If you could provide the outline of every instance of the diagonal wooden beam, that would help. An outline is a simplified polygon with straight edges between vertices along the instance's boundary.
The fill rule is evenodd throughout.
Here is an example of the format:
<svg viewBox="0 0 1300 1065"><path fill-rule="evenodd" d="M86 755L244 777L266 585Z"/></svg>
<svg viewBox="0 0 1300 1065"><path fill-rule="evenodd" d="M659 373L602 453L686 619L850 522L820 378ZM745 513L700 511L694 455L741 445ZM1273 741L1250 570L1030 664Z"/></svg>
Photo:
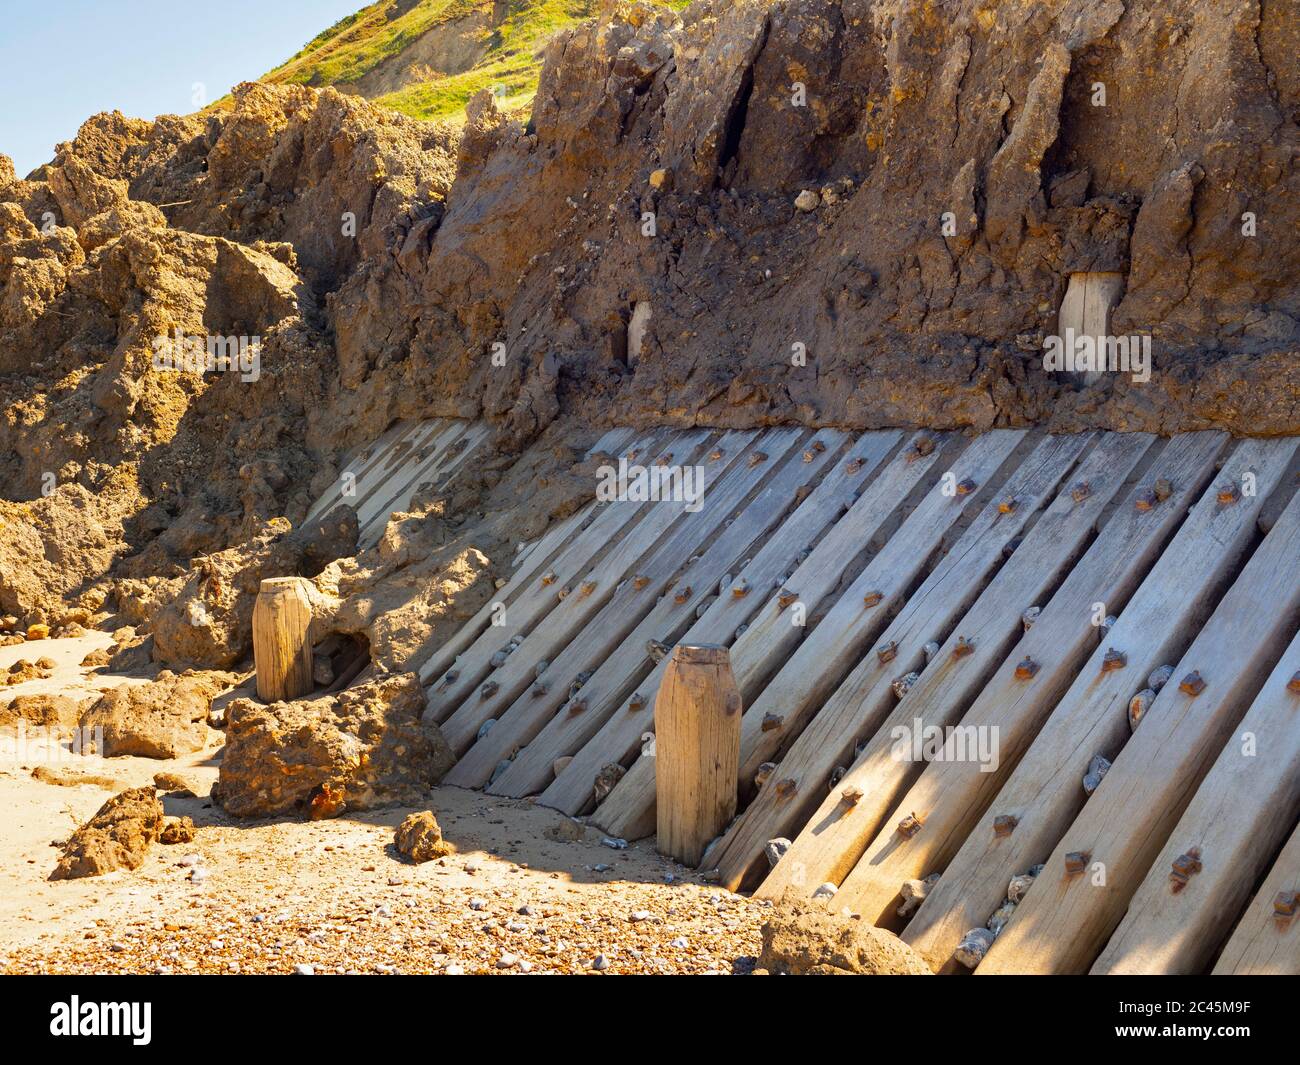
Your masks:
<svg viewBox="0 0 1300 1065"><path fill-rule="evenodd" d="M1213 969L1213 975L1300 975L1300 899L1300 828L1298 824L1241 918Z"/></svg>
<svg viewBox="0 0 1300 1065"><path fill-rule="evenodd" d="M1287 649L1201 785L1129 905L1123 920L1092 969L1092 974L1203 973L1231 930L1230 918L1240 912L1300 809L1300 679L1300 634Z"/></svg>
<svg viewBox="0 0 1300 1065"><path fill-rule="evenodd" d="M737 631L750 624L756 612L770 601L770 589L783 585L802 557L836 521L858 506L871 507L860 502L864 489L902 438L897 431L865 433L795 511L740 570L730 590L725 590L681 639L685 642L729 645L738 640ZM537 800L573 815L584 813L593 802L592 779L606 764L626 762L640 746L642 733L653 728L653 705L667 665L667 658L608 716L598 733L575 754L571 762ZM897 468L919 477L922 471L902 459ZM873 530L859 529L861 540L869 539Z"/></svg>
<svg viewBox="0 0 1300 1065"><path fill-rule="evenodd" d="M1093 963L1122 918L1127 906L1211 764L1294 633L1300 610L1300 496L1296 496L1223 598L1097 789L1048 859L1045 867L980 965L976 973L1081 973Z"/></svg>
<svg viewBox="0 0 1300 1065"><path fill-rule="evenodd" d="M1113 760L1130 736L1127 705L1145 687L1151 671L1178 661L1256 541L1255 525L1265 497L1283 480L1294 442L1288 447L1279 441L1245 441L1227 461L1221 475L1236 481L1252 466L1257 470L1259 494L1231 508L1218 505L1216 486L1208 488L1121 614L1107 639L1077 677L978 824L974 827L901 935L937 970L954 971L951 954L968 930L981 927L1004 900L1010 880L1045 860L1087 799L1080 783L1094 754ZM1100 669L1108 646L1122 648L1127 660L1119 669Z"/></svg>
<svg viewBox="0 0 1300 1065"><path fill-rule="evenodd" d="M1121 496L1124 500L1045 606L1036 622L1019 640L961 719L958 732L950 733L912 785L883 820L874 839L836 894L836 905L849 907L875 923L893 923L903 881L923 878L944 868L1018 761L1048 715L1090 657L1089 670L1098 677L1118 663L1109 650L1128 651L1108 634L1099 644L1098 625L1111 610L1119 613L1186 515L1186 509L1213 474L1213 464L1224 442L1219 434L1205 433L1175 439L1156 459L1143 482ZM1139 506L1157 478L1166 478L1175 488L1163 505ZM910 750L902 756L902 764L912 765Z"/></svg>
<svg viewBox="0 0 1300 1065"><path fill-rule="evenodd" d="M1068 475L1068 485L1057 493L1018 548L984 588L985 562L970 575L978 598L967 593L951 632L945 626L935 640L942 643L911 689L894 706L882 681L898 676L892 661L882 674L879 663L867 662L860 684L871 694L871 716L855 735L866 738L865 746L832 794L819 794L820 807L809 820L802 816L790 828L798 831L790 848L760 886L759 896L810 895L822 884L844 881L891 809L923 769L923 762L897 756L898 736L947 727L958 720L1022 634L1024 611L1045 602L1092 540L1098 520L1153 442L1152 437L1108 434L1096 443L1073 473L1068 467L1040 491L1050 496ZM782 780L786 770L778 769L774 776ZM844 751L845 763L852 760L851 751Z"/></svg>

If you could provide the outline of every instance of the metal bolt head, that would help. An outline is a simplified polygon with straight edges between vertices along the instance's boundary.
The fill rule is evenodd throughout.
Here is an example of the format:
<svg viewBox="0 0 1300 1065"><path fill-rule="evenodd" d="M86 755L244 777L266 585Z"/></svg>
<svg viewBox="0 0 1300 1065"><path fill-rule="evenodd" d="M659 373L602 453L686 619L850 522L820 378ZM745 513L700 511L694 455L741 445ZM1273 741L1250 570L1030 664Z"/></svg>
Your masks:
<svg viewBox="0 0 1300 1065"><path fill-rule="evenodd" d="M785 778L777 782L775 790L778 796L782 798L788 798L794 795L797 790L797 784L792 778Z"/></svg>
<svg viewBox="0 0 1300 1065"><path fill-rule="evenodd" d="M1018 508L1020 501L1019 497L1013 495L1000 500L997 507L998 513L1007 514L1014 512Z"/></svg>
<svg viewBox="0 0 1300 1065"><path fill-rule="evenodd" d="M1075 503L1080 503L1089 498L1092 493L1090 482L1086 481L1079 481L1071 489L1071 496Z"/></svg>
<svg viewBox="0 0 1300 1065"><path fill-rule="evenodd" d="M954 658L964 657L973 653L975 649L974 642L967 637L963 636L958 639L952 653Z"/></svg>
<svg viewBox="0 0 1300 1065"><path fill-rule="evenodd" d="M1019 822L1019 817L1012 815L998 815L994 818L993 825L994 837L1003 838L1010 836L1017 826Z"/></svg>
<svg viewBox="0 0 1300 1065"><path fill-rule="evenodd" d="M1185 694L1195 697L1205 690L1206 683L1197 670L1193 671L1184 677L1179 686L1179 690Z"/></svg>
<svg viewBox="0 0 1300 1065"><path fill-rule="evenodd" d="M897 654L897 645L896 641L889 641L876 650L880 664L885 664L893 660Z"/></svg>
<svg viewBox="0 0 1300 1065"><path fill-rule="evenodd" d="M1300 892L1294 891L1281 891L1274 898L1274 915L1279 918L1289 918L1294 916L1300 903Z"/></svg>
<svg viewBox="0 0 1300 1065"><path fill-rule="evenodd" d="M742 579L733 586L732 591L732 597L738 599L743 598L749 593L750 589L748 582Z"/></svg>
<svg viewBox="0 0 1300 1065"><path fill-rule="evenodd" d="M1026 656L1017 666L1015 670L1015 677L1020 680L1028 680L1033 678L1039 670L1040 666L1033 658Z"/></svg>
<svg viewBox="0 0 1300 1065"><path fill-rule="evenodd" d="M1153 485L1153 492L1158 501L1162 502L1168 499L1172 493L1173 489L1173 485L1168 478L1161 477L1156 479Z"/></svg>
<svg viewBox="0 0 1300 1065"><path fill-rule="evenodd" d="M1287 690L1293 693L1300 694L1300 670L1292 676L1287 685Z"/></svg>
<svg viewBox="0 0 1300 1065"><path fill-rule="evenodd" d="M969 495L976 491L978 484L971 478L967 477L958 482L956 486L956 496L963 497Z"/></svg>
<svg viewBox="0 0 1300 1065"><path fill-rule="evenodd" d="M923 822L913 813L907 815L900 821L896 827L897 833L905 839L911 839L920 831L923 826Z"/></svg>
<svg viewBox="0 0 1300 1065"><path fill-rule="evenodd" d="M1123 668L1127 665L1127 654L1113 648L1108 648L1103 657L1101 669L1103 673L1114 671Z"/></svg>
<svg viewBox="0 0 1300 1065"><path fill-rule="evenodd" d="M581 594L585 597L590 596L595 590L598 584L594 581L585 581L580 587Z"/></svg>
<svg viewBox="0 0 1300 1065"><path fill-rule="evenodd" d="M498 682L492 681L488 681L481 686L480 691L480 697L483 699L489 699L496 693L499 688Z"/></svg>
<svg viewBox="0 0 1300 1065"><path fill-rule="evenodd" d="M1239 487L1234 483L1230 483L1221 485L1217 488L1216 497L1217 502L1222 505L1231 505L1236 503L1241 497L1241 493Z"/></svg>
<svg viewBox="0 0 1300 1065"><path fill-rule="evenodd" d="M568 704L568 714L573 715L583 712L589 707L585 697L571 698Z"/></svg>
<svg viewBox="0 0 1300 1065"><path fill-rule="evenodd" d="M861 470L864 464L863 460L857 456L848 461L845 468L847 473L854 474Z"/></svg>
<svg viewBox="0 0 1300 1065"><path fill-rule="evenodd" d="M543 586L548 586L556 582L557 576L553 571L549 571L541 577L541 582Z"/></svg>
<svg viewBox="0 0 1300 1065"><path fill-rule="evenodd" d="M692 586L686 585L676 591L674 597L674 601L679 604L686 603L692 594Z"/></svg>
<svg viewBox="0 0 1300 1065"><path fill-rule="evenodd" d="M640 590L650 583L650 577L643 575L636 575L633 579L633 585L635 589Z"/></svg>
<svg viewBox="0 0 1300 1065"><path fill-rule="evenodd" d="M767 460L768 457L766 453L761 451L756 451L750 455L748 462L749 467L752 468Z"/></svg>
<svg viewBox="0 0 1300 1065"><path fill-rule="evenodd" d="M1065 857L1065 867L1067 875L1077 875L1083 872L1087 867L1091 859L1091 852L1081 851L1069 852Z"/></svg>
<svg viewBox="0 0 1300 1065"><path fill-rule="evenodd" d="M764 714L761 724L761 731L766 732L773 731L781 728L784 720L783 716L778 715L771 713Z"/></svg>
<svg viewBox="0 0 1300 1065"><path fill-rule="evenodd" d="M874 590L867 593L864 597L864 606L868 608L874 607L880 603L884 597L884 593L878 590Z"/></svg>
<svg viewBox="0 0 1300 1065"><path fill-rule="evenodd" d="M638 692L631 697L629 704L629 710L635 712L643 708L646 704L646 700L645 696Z"/></svg>
<svg viewBox="0 0 1300 1065"><path fill-rule="evenodd" d="M1135 508L1139 511L1149 511L1153 509L1159 501L1154 491L1148 490L1144 490L1138 494L1135 500Z"/></svg>
<svg viewBox="0 0 1300 1065"><path fill-rule="evenodd" d="M720 448L715 448L709 455L708 457L710 461L720 461L725 455L725 451Z"/></svg>
<svg viewBox="0 0 1300 1065"><path fill-rule="evenodd" d="M791 606L798 598L797 594L783 588L779 593L777 599L779 609L783 610Z"/></svg>
<svg viewBox="0 0 1300 1065"><path fill-rule="evenodd" d="M935 443L933 439L927 436L922 436L917 439L912 447L913 455L922 457L930 455L934 451Z"/></svg>
<svg viewBox="0 0 1300 1065"><path fill-rule="evenodd" d="M852 785L848 785L840 793L842 802L849 807L853 807L860 801L864 794L862 790Z"/></svg>

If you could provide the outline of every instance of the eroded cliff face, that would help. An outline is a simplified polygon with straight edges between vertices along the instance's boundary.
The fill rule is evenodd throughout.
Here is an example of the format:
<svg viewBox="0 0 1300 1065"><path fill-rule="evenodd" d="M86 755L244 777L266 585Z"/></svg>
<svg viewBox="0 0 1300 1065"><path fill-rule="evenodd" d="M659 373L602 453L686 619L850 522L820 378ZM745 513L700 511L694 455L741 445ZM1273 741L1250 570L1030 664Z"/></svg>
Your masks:
<svg viewBox="0 0 1300 1065"><path fill-rule="evenodd" d="M497 451L450 501L423 500L431 523L403 548L412 565L506 543L511 523L465 524L466 515L499 514L519 497L507 457L534 441L560 449L523 467L568 487L523 524L576 505L573 445L607 424L922 426L984 428L1000 424L1170 432L1215 426L1244 434L1300 433L1300 170L1299 3L1281 2L794 0L702 0L680 16L647 4L609 3L598 21L561 33L552 43L529 125L502 116L486 92L474 101L465 130L416 122L331 90L241 85L229 112L145 122L101 114L26 181L0 160L0 613L50 614L61 600L108 595L107 574L187 585L192 559L248 543L281 515L296 523L337 473L337 456L404 416L484 416L498 428ZM1042 335L1052 332L1070 273L1118 271L1126 278L1112 331L1152 336L1151 381L1110 373L1091 386L1042 370ZM160 371L153 359L160 336L260 337L258 375ZM348 570L358 593L395 570L362 560Z"/></svg>

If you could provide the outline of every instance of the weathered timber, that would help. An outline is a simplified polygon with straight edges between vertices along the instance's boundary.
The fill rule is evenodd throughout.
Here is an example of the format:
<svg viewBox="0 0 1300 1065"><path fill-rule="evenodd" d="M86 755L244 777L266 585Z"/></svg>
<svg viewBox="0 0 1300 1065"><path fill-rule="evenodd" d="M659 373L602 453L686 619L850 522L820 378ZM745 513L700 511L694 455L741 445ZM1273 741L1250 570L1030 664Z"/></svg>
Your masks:
<svg viewBox="0 0 1300 1065"><path fill-rule="evenodd" d="M312 611L304 577L264 578L254 605L252 629L258 698L266 702L292 700L310 692L313 687L312 649L309 637Z"/></svg>

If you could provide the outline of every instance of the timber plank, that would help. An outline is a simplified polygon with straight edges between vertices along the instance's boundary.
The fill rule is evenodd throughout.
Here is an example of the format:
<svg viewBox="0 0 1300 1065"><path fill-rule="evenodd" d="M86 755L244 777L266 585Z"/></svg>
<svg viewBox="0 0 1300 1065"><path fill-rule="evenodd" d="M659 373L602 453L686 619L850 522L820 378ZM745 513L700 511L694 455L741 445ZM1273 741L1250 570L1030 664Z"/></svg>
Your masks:
<svg viewBox="0 0 1300 1065"><path fill-rule="evenodd" d="M471 423L452 422L435 428L412 446L404 456L387 470L385 477L359 499L356 505L358 523L364 529L386 518L391 503L420 472L426 463L435 463L467 433Z"/></svg>
<svg viewBox="0 0 1300 1065"><path fill-rule="evenodd" d="M1184 518L1187 506L1213 474L1213 464L1224 443L1220 434L1202 433L1175 438L1157 459L1142 485L1134 487L1004 662L961 719L961 737L950 737L935 760L922 764L918 778L883 823L870 846L844 882L835 900L876 923L891 923L903 881L939 872L960 846L1091 653L1094 675L1102 675L1107 647L1120 646L1110 633L1099 647L1096 624L1107 612L1120 611ZM1143 509L1136 505L1157 477L1165 477L1178 488L1165 504ZM989 738L988 760L968 757L957 743ZM907 815L917 818L923 827L911 835L898 830L899 819ZM1031 661L1036 672L1024 678L1022 664Z"/></svg>
<svg viewBox="0 0 1300 1065"><path fill-rule="evenodd" d="M343 499L343 491L350 475L353 485L360 483L369 471L382 461L391 447L417 431L422 423L409 421L397 421L372 443L357 448L329 489L322 494L308 511L303 523L325 514Z"/></svg>
<svg viewBox="0 0 1300 1065"><path fill-rule="evenodd" d="M1300 975L1300 914L1288 918L1278 916L1274 902L1281 893L1300 892L1300 824L1298 824L1237 925L1213 970L1214 975Z"/></svg>
<svg viewBox="0 0 1300 1065"><path fill-rule="evenodd" d="M1046 859L1086 800L1080 781L1095 753L1113 759L1130 736L1126 705L1156 667L1177 662L1239 568L1240 561L1253 544L1260 503L1283 478L1295 442L1244 441L1226 463L1222 475L1235 480L1254 466L1261 491L1255 500L1243 499L1237 507L1220 507L1214 486L1206 491L1121 614L1104 647L1099 647L1058 705L977 826L972 830L901 936L935 968L952 970L951 953L968 930L983 925L1004 899L1010 879ZM1107 646L1122 648L1128 659L1123 667L1104 672L1099 669ZM992 826L997 817L1016 817L1015 830L1001 837Z"/></svg>
<svg viewBox="0 0 1300 1065"><path fill-rule="evenodd" d="M556 682L544 676L539 681L534 674L535 663L554 660L613 596L618 595L626 619L648 609L676 568L716 529L798 441L803 431L786 429L761 433L729 433L719 442L720 454L714 465L724 467L694 514L686 509L690 504L683 500L647 504L649 513L609 552L532 632L491 678L492 691L467 697L443 725L442 731L452 749L460 756L470 748L483 724L504 712L532 684L550 690ZM462 761L443 780L466 787L480 776L477 760ZM648 579L638 588L635 578L622 588L624 577L632 578L634 573ZM592 632L587 638L604 641L605 634Z"/></svg>
<svg viewBox="0 0 1300 1065"><path fill-rule="evenodd" d="M803 444L804 457L793 455L766 479L760 490L699 555L674 577L671 586L628 634L606 658L585 634L571 643L550 667L560 682L546 698L518 700L495 725L485 739L497 743L493 766L515 746L527 742L511 765L487 790L492 793L518 797L539 792L554 779L553 762L584 744L654 665L647 652L648 641L657 640L670 648L696 618L697 609L719 594L719 585L753 547L794 508L798 491L834 461L849 439L836 430L821 430ZM591 673L580 691L585 709L552 715L565 701L565 690L581 671ZM519 713L545 714L549 719L529 740L516 724ZM622 629L621 623L605 617L617 603L612 603L590 624L589 631L614 633Z"/></svg>
<svg viewBox="0 0 1300 1065"><path fill-rule="evenodd" d="M628 534L649 513L641 503L611 502L597 506L591 521L566 542L546 570L539 574L534 566L530 575L512 580L511 584L524 584L504 615L493 615L491 605L485 606L466 629L476 627L485 615L489 622L465 649L441 648L420 670L421 679L427 683L435 677L442 678L430 689L427 713L437 722L446 718L474 690L490 669L490 660L512 634L525 635L558 604L557 589L571 585ZM693 455L708 442L708 433L697 432L670 439L672 447L682 453ZM631 447L629 455L649 451L658 454L664 438L651 436L649 448Z"/></svg>
<svg viewBox="0 0 1300 1065"><path fill-rule="evenodd" d="M849 450L845 459L837 464L739 572L733 586L752 589L746 595L722 594L682 638L683 642L731 645L737 633L769 599L767 590L782 583L808 545L815 544L822 533L854 506L854 497L901 440L901 432L889 431L864 434ZM641 733L653 727L653 705L669 661L665 658L638 687L639 702L625 698L595 736L576 753L571 763L540 796L538 802L574 815L584 812L592 800L591 780L605 765L625 762L639 746Z"/></svg>
<svg viewBox="0 0 1300 1065"><path fill-rule="evenodd" d="M976 973L1084 972L1096 959L1209 766L1294 633L1300 614L1300 496L1295 496L1194 641L1098 788L1052 853L1045 868L979 966ZM1197 696L1181 690L1181 680L1196 670L1206 685ZM1085 873L1070 875L1066 868L1066 854L1087 855ZM1097 870L1104 871L1104 883L1099 883Z"/></svg>
<svg viewBox="0 0 1300 1065"><path fill-rule="evenodd" d="M851 561L861 551L864 525L874 535L937 463L940 450L938 446L922 457L912 447L897 455L788 580L786 587L794 596L773 595L732 649L732 666L747 709L742 719L742 768L763 722L762 714L756 717L752 705L766 678L779 668L775 683L787 684L814 699L816 689L834 684L834 668L846 668L854 653L879 629L929 552L920 550L925 543L936 546L945 529L959 517L971 495L944 499L942 508L933 502L938 490L928 491L906 523L920 538L909 555L892 549L896 534L852 582L817 628L798 653L799 663L780 665L804 637L806 620L840 584ZM654 832L654 765L643 755L596 812L597 823L613 834L631 839ZM999 431L977 439L953 463L963 476L991 477L1024 435L1015 431ZM882 600L870 607L863 604L866 591L880 589ZM883 556L895 560L901 569L893 573L877 561Z"/></svg>
<svg viewBox="0 0 1300 1065"><path fill-rule="evenodd" d="M829 699L767 780L767 785L715 854L724 883L741 883L762 872L765 841L785 836L794 843L758 889L763 897L779 897L789 891L806 895L824 883L839 883L863 851L892 789L903 788L911 768L890 757L892 727L922 718L929 724L943 724L945 715L956 714L997 661L1024 609L1034 604L1082 544L1105 501L1103 492L1088 497L1072 520L1073 507L1050 501L1082 457L1087 472L1123 455L1118 446L1084 455L1096 437L1048 437L1019 467L930 575L880 639L878 649L893 647L895 657L882 662L879 653L867 655ZM835 767L853 765L855 745L866 739L866 748L831 796L825 790ZM1018 536L1043 505L1049 505L1019 547L1004 561L1004 545ZM893 691L894 679L916 671L920 677L900 701ZM845 787L863 793L854 807L840 803ZM962 637L975 638L972 653L953 657ZM928 665L924 648L930 640L942 645ZM1007 498L1020 498L1011 512L1002 512Z"/></svg>
<svg viewBox="0 0 1300 1065"><path fill-rule="evenodd" d="M1231 919L1240 912L1300 809L1300 690L1288 691L1288 683L1300 673L1300 634L1291 643L1211 769L1134 896L1121 923L1091 971L1095 974L1161 973L1192 974L1204 972L1231 929ZM1175 893L1171 873L1175 862L1195 849L1200 866Z"/></svg>

